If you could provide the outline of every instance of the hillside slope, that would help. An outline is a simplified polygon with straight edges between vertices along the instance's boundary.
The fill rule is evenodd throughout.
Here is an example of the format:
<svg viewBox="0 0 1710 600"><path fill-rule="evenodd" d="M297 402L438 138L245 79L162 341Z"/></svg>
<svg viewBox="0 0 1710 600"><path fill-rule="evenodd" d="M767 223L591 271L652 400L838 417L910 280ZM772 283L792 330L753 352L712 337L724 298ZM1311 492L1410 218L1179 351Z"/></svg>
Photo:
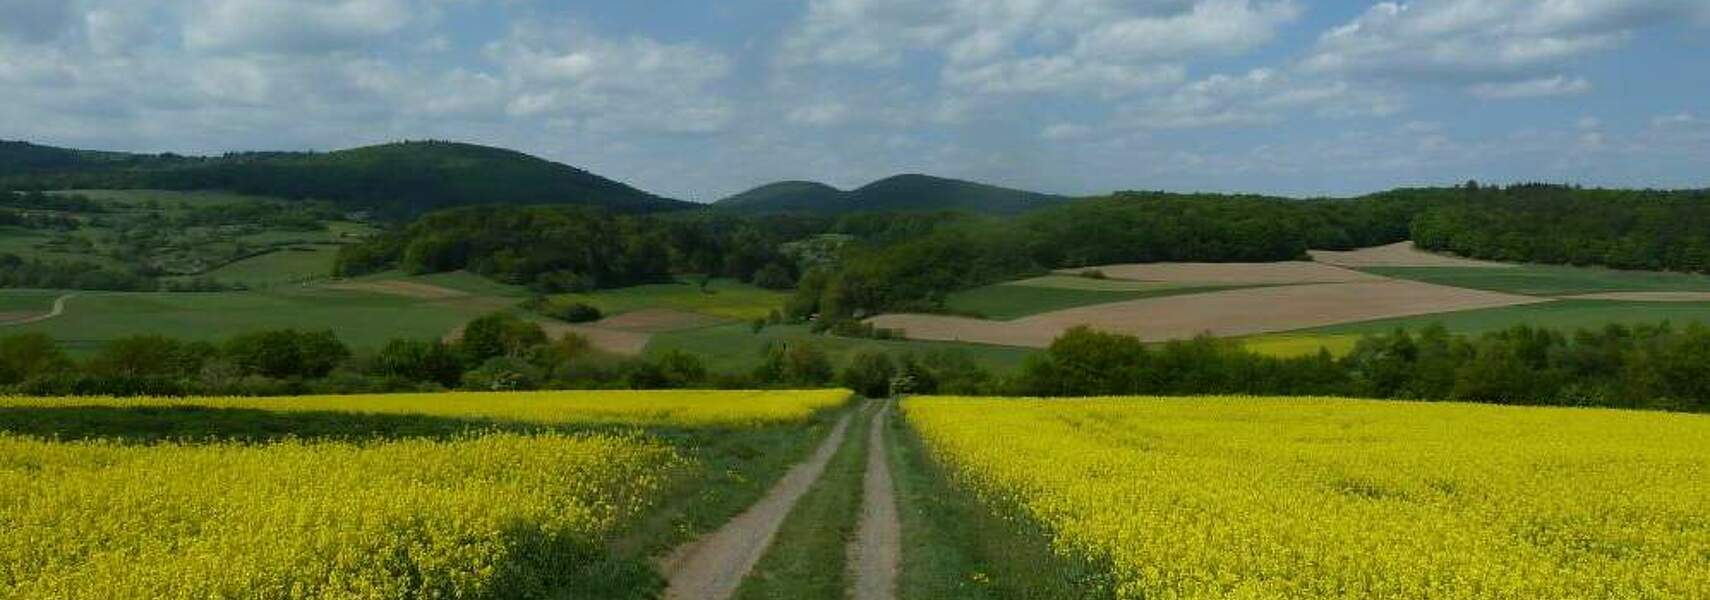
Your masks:
<svg viewBox="0 0 1710 600"><path fill-rule="evenodd" d="M620 212L647 212L695 208L694 204L663 198L577 168L505 149L451 142L427 141L394 143L325 153L249 153L203 158L94 152L15 143L0 147L0 187L51 189L114 189L223 190L255 195L326 200L350 210L368 210L384 216L408 217L452 206L487 204L571 204L597 206Z"/></svg>
<svg viewBox="0 0 1710 600"><path fill-rule="evenodd" d="M805 213L830 215L857 212L917 211L925 212L947 210L996 214L1016 214L1061 203L1065 197L1005 188L973 182L915 174L907 174L884 179L850 191L842 191L822 183L793 181L774 183L723 199L713 205L717 209L741 213Z"/></svg>

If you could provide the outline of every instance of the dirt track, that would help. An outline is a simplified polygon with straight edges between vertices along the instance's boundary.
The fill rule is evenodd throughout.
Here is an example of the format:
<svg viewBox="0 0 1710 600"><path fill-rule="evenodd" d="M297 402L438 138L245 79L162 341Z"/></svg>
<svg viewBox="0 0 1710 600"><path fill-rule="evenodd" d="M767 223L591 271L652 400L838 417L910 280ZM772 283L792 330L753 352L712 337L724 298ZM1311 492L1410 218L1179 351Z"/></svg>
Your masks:
<svg viewBox="0 0 1710 600"><path fill-rule="evenodd" d="M1544 302L1548 299L1450 287L1410 281L1380 279L1376 281L1257 288L1139 300L1068 309L1005 322L933 315L885 315L869 320L877 327L903 330L910 339L971 342L1024 347L1046 347L1064 331L1084 324L1102 331L1133 335L1150 342L1189 338L1204 333L1225 337L1288 331L1353 322Z"/></svg>
<svg viewBox="0 0 1710 600"><path fill-rule="evenodd" d="M1418 249L1413 242L1402 242L1397 244L1347 251L1309 251L1315 261L1326 264L1352 268L1377 267L1458 267L1481 268L1511 268L1517 265L1505 263L1483 261L1427 252Z"/></svg>
<svg viewBox="0 0 1710 600"><path fill-rule="evenodd" d="M679 548L666 559L664 567L669 583L664 598L690 600L720 600L731 597L766 551L784 520L796 503L820 477L830 459L844 439L851 417L845 414L838 422L822 444L808 460L792 468L761 500L718 530Z"/></svg>
<svg viewBox="0 0 1710 600"><path fill-rule="evenodd" d="M872 419L867 463L864 479L862 514L856 539L850 544L849 563L854 569L853 599L858 600L893 600L896 596L896 588L901 552L901 528L897 510L895 490L889 467L888 448L885 444L885 423L891 409L888 405L876 412Z"/></svg>
<svg viewBox="0 0 1710 600"><path fill-rule="evenodd" d="M16 326L40 322L56 318L64 314L68 300L76 296L76 294L66 294L60 296L55 299L49 312L40 314L35 314L21 318L0 322L0 326Z"/></svg>

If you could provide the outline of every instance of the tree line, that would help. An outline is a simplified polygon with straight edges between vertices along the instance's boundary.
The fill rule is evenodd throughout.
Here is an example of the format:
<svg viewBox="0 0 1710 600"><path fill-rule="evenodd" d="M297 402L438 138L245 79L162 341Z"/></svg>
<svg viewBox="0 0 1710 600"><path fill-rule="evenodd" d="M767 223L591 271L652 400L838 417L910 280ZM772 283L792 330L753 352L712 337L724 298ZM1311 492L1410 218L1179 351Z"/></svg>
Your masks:
<svg viewBox="0 0 1710 600"><path fill-rule="evenodd" d="M1558 185L1530 184L1501 187L1481 187L1474 183L1455 190L1439 190L1424 197L1434 205L1411 221L1412 238L1423 248L1490 260L1575 265L1593 265L1621 269L1710 273L1710 191L1590 190Z"/></svg>
<svg viewBox="0 0 1710 600"><path fill-rule="evenodd" d="M1078 328L1065 333L1014 373L990 373L960 351L862 352L837 365L814 342L768 345L753 370L714 373L696 356L674 351L643 359L602 353L574 334L551 340L538 325L506 312L474 320L458 341L396 339L374 351L352 351L329 332L269 331L237 336L219 343L178 340L153 334L110 341L86 359L72 360L45 334L24 334L0 338L0 392L31 395L271 395L461 390L724 388L728 389L846 387L873 398L900 393L1056 397L1159 395L1337 396L1386 399L1710 412L1710 327L1658 325L1558 331L1521 326L1477 336L1453 335L1439 327L1364 336L1349 355L1337 359L1326 352L1287 359L1248 352L1237 343L1208 337L1151 345L1129 336Z"/></svg>

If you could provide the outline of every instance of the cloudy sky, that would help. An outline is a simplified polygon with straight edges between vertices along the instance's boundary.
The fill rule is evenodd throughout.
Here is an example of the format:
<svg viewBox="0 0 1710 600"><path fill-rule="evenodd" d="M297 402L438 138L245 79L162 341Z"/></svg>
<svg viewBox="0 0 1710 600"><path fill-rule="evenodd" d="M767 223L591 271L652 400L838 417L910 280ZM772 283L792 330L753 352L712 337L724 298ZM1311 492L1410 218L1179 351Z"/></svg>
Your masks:
<svg viewBox="0 0 1710 600"><path fill-rule="evenodd" d="M1300 195L1357 193L1404 185L1465 181L1550 180L1603 186L1710 187L1710 0L825 0L0 0L0 138L105 149L202 153L249 149L334 149L401 139L452 139L510 147L580 166L661 194L706 201L778 179L813 179L847 187L899 172L923 172L1070 194L1136 189L1243 191Z"/></svg>

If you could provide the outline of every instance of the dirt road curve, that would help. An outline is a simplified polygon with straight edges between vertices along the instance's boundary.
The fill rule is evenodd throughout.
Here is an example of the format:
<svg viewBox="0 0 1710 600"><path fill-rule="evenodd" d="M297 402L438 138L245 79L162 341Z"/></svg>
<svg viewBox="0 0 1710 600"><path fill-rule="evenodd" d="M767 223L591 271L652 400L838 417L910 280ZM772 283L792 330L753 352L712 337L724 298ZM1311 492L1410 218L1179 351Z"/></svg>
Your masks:
<svg viewBox="0 0 1710 600"><path fill-rule="evenodd" d="M761 500L718 530L675 550L663 566L669 582L665 598L688 600L721 600L731 597L767 549L791 509L818 479L845 436L850 417L845 414L810 459L792 468Z"/></svg>
<svg viewBox="0 0 1710 600"><path fill-rule="evenodd" d="M900 522L898 517L894 485L887 460L888 448L885 444L885 420L891 408L887 406L875 413L872 421L867 465L864 478L864 491L862 515L857 535L850 548L850 563L854 568L854 600L894 600L900 559Z"/></svg>
<svg viewBox="0 0 1710 600"><path fill-rule="evenodd" d="M0 326L14 326L40 322L59 317L64 313L67 301L77 295L75 294L65 294L55 299L50 312L21 319L0 323Z"/></svg>

